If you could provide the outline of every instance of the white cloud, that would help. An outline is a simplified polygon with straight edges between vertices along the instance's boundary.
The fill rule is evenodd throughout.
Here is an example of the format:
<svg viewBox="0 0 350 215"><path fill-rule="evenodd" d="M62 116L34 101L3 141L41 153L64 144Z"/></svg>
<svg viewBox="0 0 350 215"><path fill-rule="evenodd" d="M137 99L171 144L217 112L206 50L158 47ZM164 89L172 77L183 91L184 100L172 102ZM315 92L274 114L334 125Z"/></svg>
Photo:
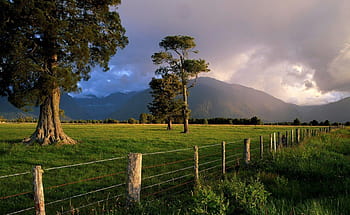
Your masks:
<svg viewBox="0 0 350 215"><path fill-rule="evenodd" d="M90 81L81 83L84 92L92 92L99 95L104 95L119 90L134 90L147 88L150 80L154 73L155 68L151 61L150 56L159 49L158 44L162 38L168 35L179 34L195 36L199 52L198 57L205 59L210 63L211 72L206 75L225 81L241 84L261 90L285 101L300 104L307 104L324 103L348 95L350 91L350 50L349 45L344 45L350 39L350 1L340 0L287 0L283 1L271 0L258 1L248 0L219 0L214 2L207 0L149 0L145 1L127 0L119 7L122 21L125 26L130 43L125 49L120 51L110 62L111 72L103 73L97 71L93 73ZM106 80L111 80L108 85Z"/></svg>

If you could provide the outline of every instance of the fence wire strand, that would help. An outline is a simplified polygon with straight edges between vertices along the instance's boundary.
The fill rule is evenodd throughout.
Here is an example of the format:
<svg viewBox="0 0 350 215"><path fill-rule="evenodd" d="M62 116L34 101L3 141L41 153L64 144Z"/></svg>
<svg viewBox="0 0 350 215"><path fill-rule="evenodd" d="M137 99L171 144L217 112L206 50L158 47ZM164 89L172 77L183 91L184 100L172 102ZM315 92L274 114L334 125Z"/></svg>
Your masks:
<svg viewBox="0 0 350 215"><path fill-rule="evenodd" d="M192 182L194 182L194 180L192 180L176 185L170 187L162 190L160 191L155 192L144 196L144 198L151 196L157 195L157 194L168 191L169 190L174 189L178 187L183 186Z"/></svg>
<svg viewBox="0 0 350 215"><path fill-rule="evenodd" d="M199 173L209 170L219 167L221 167L221 163L220 165L218 165L208 168L204 169L199 171Z"/></svg>
<svg viewBox="0 0 350 215"><path fill-rule="evenodd" d="M101 160L94 161L82 163L75 164L62 166L47 168L44 169L44 171L47 171L59 169L67 168L79 166L88 165L98 163L109 161L123 159L127 158L125 157L117 157L113 158Z"/></svg>
<svg viewBox="0 0 350 215"><path fill-rule="evenodd" d="M31 208L28 208L21 210L9 213L5 214L6 215L12 215L20 213L31 210L36 209L33 207L29 207Z"/></svg>
<svg viewBox="0 0 350 215"><path fill-rule="evenodd" d="M162 184L168 183L174 181L190 176L193 176L193 174L189 174L175 178L170 179L166 181L165 181L155 184L144 187L143 189L146 189L161 185Z"/></svg>
<svg viewBox="0 0 350 215"><path fill-rule="evenodd" d="M45 189L47 190L56 188L65 186L79 183L89 181L95 180L107 177L112 176L119 174L126 173L126 171L122 171L120 172L114 173L102 176L93 177L93 178L84 179L77 181L66 183L58 185L56 185L44 188Z"/></svg>
<svg viewBox="0 0 350 215"><path fill-rule="evenodd" d="M18 173L8 175L0 176L0 179L5 178L7 178L17 176L23 175L30 174L29 170L28 172Z"/></svg>
<svg viewBox="0 0 350 215"><path fill-rule="evenodd" d="M198 147L198 149L200 149L212 147L217 146L221 146L221 142L220 144L215 144L204 146Z"/></svg>
<svg viewBox="0 0 350 215"><path fill-rule="evenodd" d="M142 154L143 156L150 155L162 154L167 153L177 152L182 151L191 150L194 148L182 148L184 149L171 150L167 151L163 151L148 153L144 153Z"/></svg>
<svg viewBox="0 0 350 215"><path fill-rule="evenodd" d="M239 156L243 153L236 153L238 154L230 155L225 157L227 160L227 158L231 158L237 156Z"/></svg>
<svg viewBox="0 0 350 215"><path fill-rule="evenodd" d="M0 200L4 200L9 198L25 195L31 193L33 193L33 191L27 191L29 192L25 192L11 195L2 197L0 197Z"/></svg>
<svg viewBox="0 0 350 215"><path fill-rule="evenodd" d="M97 204L110 200L121 197L122 196L124 196L124 194L119 194L121 195L118 195L102 200L97 201L92 203L90 203L86 205L81 206L68 211L63 212L62 214L66 214L70 213L74 214L74 212L79 210L80 209L84 208Z"/></svg>
<svg viewBox="0 0 350 215"><path fill-rule="evenodd" d="M142 179L143 180L149 179L165 175L174 173L182 171L189 169L194 168L193 166L188 166L190 167L186 167L181 169L176 170L163 173L147 177Z"/></svg>
<svg viewBox="0 0 350 215"><path fill-rule="evenodd" d="M189 158L187 159L179 160L171 162L160 164L153 165L151 166L142 167L142 169L148 169L158 167L165 166L167 165L179 163L191 160L193 160L193 158Z"/></svg>
<svg viewBox="0 0 350 215"><path fill-rule="evenodd" d="M200 163L199 166L201 166L212 163L217 162L222 160L221 157L220 159L212 160L214 161L209 161L204 163Z"/></svg>
<svg viewBox="0 0 350 215"><path fill-rule="evenodd" d="M63 199L57 200L47 203L45 203L46 206L50 205L65 201L80 197L95 193L110 189L122 186L126 184L127 183L124 183L120 184L114 185L107 187L96 190L81 194L80 194L73 196Z"/></svg>

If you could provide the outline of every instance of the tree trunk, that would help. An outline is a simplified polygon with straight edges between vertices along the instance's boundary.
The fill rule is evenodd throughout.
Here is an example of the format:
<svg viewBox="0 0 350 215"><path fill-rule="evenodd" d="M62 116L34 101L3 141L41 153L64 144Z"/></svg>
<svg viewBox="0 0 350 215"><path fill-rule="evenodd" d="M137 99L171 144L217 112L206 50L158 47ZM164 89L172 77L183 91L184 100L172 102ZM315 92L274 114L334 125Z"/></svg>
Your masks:
<svg viewBox="0 0 350 215"><path fill-rule="evenodd" d="M57 87L50 92L47 96L44 101L40 106L40 113L37 126L35 132L31 136L31 137L24 140L24 143L29 144L39 143L40 145L59 144L76 144L76 141L67 136L63 131L60 120L59 115L60 91L61 90Z"/></svg>
<svg viewBox="0 0 350 215"><path fill-rule="evenodd" d="M184 129L183 133L189 133L188 118L188 103L187 88L187 84L185 83L183 83L183 113L182 112L183 116L183 119Z"/></svg>
<svg viewBox="0 0 350 215"><path fill-rule="evenodd" d="M168 118L167 123L167 130L172 130L172 119L170 118Z"/></svg>

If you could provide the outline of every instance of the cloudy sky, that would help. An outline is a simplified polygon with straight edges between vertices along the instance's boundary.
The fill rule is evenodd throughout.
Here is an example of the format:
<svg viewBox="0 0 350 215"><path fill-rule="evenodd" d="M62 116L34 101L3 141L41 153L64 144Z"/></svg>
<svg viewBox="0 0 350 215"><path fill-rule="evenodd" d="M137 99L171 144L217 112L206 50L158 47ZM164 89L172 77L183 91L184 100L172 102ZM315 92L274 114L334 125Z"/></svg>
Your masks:
<svg viewBox="0 0 350 215"><path fill-rule="evenodd" d="M350 0L215 0L124 0L118 9L129 40L129 45L112 58L110 65L111 70L106 73L100 72L97 67L92 74L92 78L87 82L80 82L84 94L94 94L98 96L105 96L113 92L139 90L147 88L156 68L151 62L151 55L159 50L158 43L167 35L189 35L195 37L199 53L196 57L206 59L210 64L211 72L205 75L227 82L240 84L264 91L284 101L299 104L320 104L335 101L350 95Z"/></svg>

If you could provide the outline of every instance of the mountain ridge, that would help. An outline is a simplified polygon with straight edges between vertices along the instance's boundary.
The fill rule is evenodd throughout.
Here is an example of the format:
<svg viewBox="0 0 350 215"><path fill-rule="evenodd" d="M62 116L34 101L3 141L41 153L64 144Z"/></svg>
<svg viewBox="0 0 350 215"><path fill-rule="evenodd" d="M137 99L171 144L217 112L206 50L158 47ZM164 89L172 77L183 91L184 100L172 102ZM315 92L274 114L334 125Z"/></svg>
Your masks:
<svg viewBox="0 0 350 215"><path fill-rule="evenodd" d="M350 107L350 97L334 102L322 105L303 106L287 103L264 92L256 89L236 84L231 84L207 77L202 77L197 79L197 83L189 92L189 103L191 111L191 117L196 118L213 118L217 117L232 118L249 118L253 116L257 116L266 122L280 122L293 121L296 117L303 121L308 121L315 120L322 121L327 120L339 122L350 121L350 113L347 111ZM93 96L82 98L75 98L63 92L61 102L61 109L63 109L68 119L102 119L111 118L121 120L125 120L132 117L137 119L141 113L148 113L147 105L151 102L152 98L150 94L150 88L142 91L127 93L116 92L106 97L100 98ZM38 109L34 108L32 112L26 113L14 107L6 101L6 98L0 98L0 114L6 118L22 114L34 116L38 114Z"/></svg>

